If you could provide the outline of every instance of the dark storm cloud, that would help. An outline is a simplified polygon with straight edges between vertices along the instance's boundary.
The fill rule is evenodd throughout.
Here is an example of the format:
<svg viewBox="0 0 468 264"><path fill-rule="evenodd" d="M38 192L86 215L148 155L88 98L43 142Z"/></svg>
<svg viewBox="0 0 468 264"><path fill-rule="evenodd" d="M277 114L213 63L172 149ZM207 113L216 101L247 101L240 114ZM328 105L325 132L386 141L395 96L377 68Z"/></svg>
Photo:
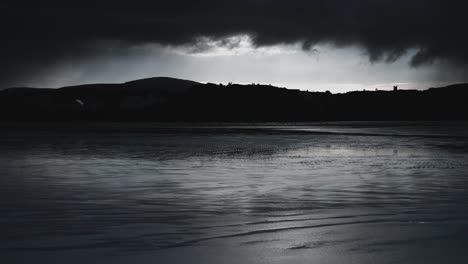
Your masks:
<svg viewBox="0 0 468 264"><path fill-rule="evenodd" d="M419 50L410 63L414 66L429 63L437 59L445 59L453 63L464 65L468 63L468 35L466 31L468 24L465 14L468 6L465 1L413 0L295 0L187 1L178 0L166 1L103 1L18 1L1 4L0 26L1 42L0 46L2 83L36 72L40 69L65 60L73 60L97 56L115 44L107 46L102 43L117 43L120 48L128 46L149 43L168 45L194 44L203 36L217 39L238 34L248 34L252 36L256 45L263 46L285 43L301 42L306 50L315 44L324 42L339 46L357 45L364 48L371 61L395 61L411 47Z"/></svg>

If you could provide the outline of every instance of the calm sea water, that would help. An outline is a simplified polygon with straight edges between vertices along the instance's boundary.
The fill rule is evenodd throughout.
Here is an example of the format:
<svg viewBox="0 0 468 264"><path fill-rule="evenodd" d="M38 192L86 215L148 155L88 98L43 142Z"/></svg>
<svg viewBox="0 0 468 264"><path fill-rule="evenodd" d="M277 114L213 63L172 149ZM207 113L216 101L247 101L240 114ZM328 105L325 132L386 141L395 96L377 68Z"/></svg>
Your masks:
<svg viewBox="0 0 468 264"><path fill-rule="evenodd" d="M236 126L202 126L143 124L20 125L2 125L0 133L0 252L4 263L467 263L468 257L468 123L355 123Z"/></svg>

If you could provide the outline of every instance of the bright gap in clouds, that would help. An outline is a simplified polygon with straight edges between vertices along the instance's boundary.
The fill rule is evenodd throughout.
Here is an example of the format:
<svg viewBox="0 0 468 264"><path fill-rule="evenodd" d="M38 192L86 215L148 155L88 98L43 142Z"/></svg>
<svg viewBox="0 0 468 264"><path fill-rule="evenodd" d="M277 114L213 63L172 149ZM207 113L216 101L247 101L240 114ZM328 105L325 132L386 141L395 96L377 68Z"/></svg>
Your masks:
<svg viewBox="0 0 468 264"><path fill-rule="evenodd" d="M173 48L174 51L180 54L198 57L211 57L234 56L244 56L242 55L260 56L297 53L299 45L280 45L265 47L256 47L252 39L249 35L237 35L224 38L225 39L214 39L206 37L201 37L196 40L194 45L186 45Z"/></svg>
<svg viewBox="0 0 468 264"><path fill-rule="evenodd" d="M435 86L440 86L462 81L463 74L458 75L451 72L440 72L439 68L448 66L436 64L414 68L409 65L410 58L417 50L412 50L394 63L371 63L363 50L358 47L338 48L325 44L315 46L309 51L303 51L301 43L279 45L264 47L256 47L248 35L239 35L221 39L199 38L196 44L179 46L164 46L156 44L150 44L128 47L108 44L104 51L93 57L73 59L60 63L34 78L29 79L27 85L45 87L57 87L87 83L118 83L138 79L159 76L164 76L187 79L202 82L225 83L231 82L244 84L257 83L267 84L294 89L317 91L331 91L335 93L357 90L391 90L394 84L403 89L422 89Z"/></svg>

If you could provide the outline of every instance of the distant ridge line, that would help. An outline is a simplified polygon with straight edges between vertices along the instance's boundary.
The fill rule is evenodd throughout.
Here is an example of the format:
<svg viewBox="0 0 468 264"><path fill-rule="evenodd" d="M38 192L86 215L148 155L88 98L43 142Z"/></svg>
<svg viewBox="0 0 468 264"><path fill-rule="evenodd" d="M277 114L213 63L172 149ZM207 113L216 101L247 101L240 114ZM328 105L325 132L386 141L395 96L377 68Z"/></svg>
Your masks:
<svg viewBox="0 0 468 264"><path fill-rule="evenodd" d="M0 121L88 121L142 121L181 122L296 122L319 121L356 121L449 120L468 120L468 84L456 84L440 88L431 88L427 90L361 91L333 94L329 92L315 92L294 90L267 85L257 84L244 85L203 83L166 77L155 77L115 84L88 84L63 87L58 89L38 88L11 88L0 91Z"/></svg>

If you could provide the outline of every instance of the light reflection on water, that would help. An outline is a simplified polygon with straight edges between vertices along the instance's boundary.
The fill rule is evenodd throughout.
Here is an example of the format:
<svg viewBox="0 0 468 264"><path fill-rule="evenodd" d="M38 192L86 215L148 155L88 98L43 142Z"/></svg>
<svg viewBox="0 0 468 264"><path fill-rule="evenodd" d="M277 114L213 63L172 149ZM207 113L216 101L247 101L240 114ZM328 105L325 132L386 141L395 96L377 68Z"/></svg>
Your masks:
<svg viewBox="0 0 468 264"><path fill-rule="evenodd" d="M418 252L427 246L435 248L429 261L437 261L448 252L457 261L464 257L468 239L468 213L465 209L468 204L468 136L466 123L449 125L387 125L303 126L184 128L116 124L62 129L48 128L33 132L20 128L9 128L2 130L0 154L0 205L2 237L0 247L10 259L22 262L37 258L50 262L61 256L61 260L83 262L80 252L93 251L86 256L125 256L122 261L148 255L142 262L160 260L179 262L213 263L230 256L251 263L300 263L304 260L339 263L345 260L350 263L396 262L406 257L414 263L423 262Z"/></svg>

